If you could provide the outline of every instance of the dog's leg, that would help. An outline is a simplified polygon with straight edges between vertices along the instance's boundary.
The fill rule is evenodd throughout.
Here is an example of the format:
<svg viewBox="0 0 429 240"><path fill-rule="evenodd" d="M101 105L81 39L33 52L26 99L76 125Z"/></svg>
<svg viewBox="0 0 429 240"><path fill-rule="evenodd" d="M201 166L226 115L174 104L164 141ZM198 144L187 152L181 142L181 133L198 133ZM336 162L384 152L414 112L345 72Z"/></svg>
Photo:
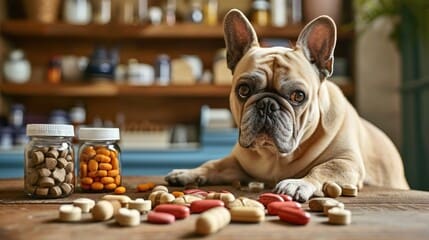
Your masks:
<svg viewBox="0 0 429 240"><path fill-rule="evenodd" d="M313 168L305 177L298 179L286 179L279 182L274 189L274 192L286 194L292 196L296 201L305 202L316 192L322 192L323 184L328 181L332 181L340 185L349 184L357 186L361 186L364 176L364 166L357 164L357 161L342 159L334 159L328 161Z"/></svg>
<svg viewBox="0 0 429 240"><path fill-rule="evenodd" d="M172 185L185 185L191 183L196 183L200 185L208 184L210 185L231 183L233 180L248 181L251 179L244 171L237 161L234 156L229 156L222 159L214 160L209 161L196 168L192 169L176 169L170 172L165 178L168 183Z"/></svg>

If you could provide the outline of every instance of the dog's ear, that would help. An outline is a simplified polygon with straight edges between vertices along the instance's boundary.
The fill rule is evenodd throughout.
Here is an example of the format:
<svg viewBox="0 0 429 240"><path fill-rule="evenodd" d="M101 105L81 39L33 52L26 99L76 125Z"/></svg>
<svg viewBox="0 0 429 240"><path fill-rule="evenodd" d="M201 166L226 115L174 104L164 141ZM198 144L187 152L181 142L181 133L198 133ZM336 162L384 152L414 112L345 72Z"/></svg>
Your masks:
<svg viewBox="0 0 429 240"><path fill-rule="evenodd" d="M224 19L224 28L225 42L227 50L227 65L230 70L234 73L235 68L238 62L251 47L255 46L259 46L258 40L255 31L250 23L245 16L241 11L236 9L231 9L226 15Z"/></svg>
<svg viewBox="0 0 429 240"><path fill-rule="evenodd" d="M336 43L336 27L334 21L328 16L323 15L315 19L306 25L299 35L297 42L297 46L302 48L307 59L313 64L315 64L319 71L320 79L322 80L331 75L333 71L333 67L334 57L333 55Z"/></svg>

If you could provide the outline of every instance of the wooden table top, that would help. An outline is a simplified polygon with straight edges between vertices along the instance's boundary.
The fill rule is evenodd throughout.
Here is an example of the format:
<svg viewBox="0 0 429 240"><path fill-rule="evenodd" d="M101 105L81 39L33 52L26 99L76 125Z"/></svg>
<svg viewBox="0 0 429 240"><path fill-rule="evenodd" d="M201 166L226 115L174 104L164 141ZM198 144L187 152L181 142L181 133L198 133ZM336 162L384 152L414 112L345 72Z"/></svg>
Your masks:
<svg viewBox="0 0 429 240"><path fill-rule="evenodd" d="M336 226L327 224L327 218L318 213L311 213L312 218L309 224L305 226L296 226L281 222L276 216L268 216L264 222L256 224L232 223L217 233L204 237L204 239L289 239L350 239L429 239L429 192L410 190L410 191L365 187L357 197L338 197L352 213L352 224L345 226ZM38 200L30 199L23 194L23 179L11 179L9 180L0 180L0 239L45 239L65 240L72 239L124 239L128 240L137 239L196 239L202 237L194 233L195 223L198 215L192 214L189 218L177 221L171 225L156 225L145 222L136 227L125 228L119 226L112 220L105 222L92 222L90 214L83 215L83 221L76 223L63 223L58 221L58 208L60 204L71 203L75 198L86 197L96 200L105 194L76 193L67 198L51 200ZM165 184L162 177L125 177L124 182L128 189L127 195L134 199L138 197L148 198L148 193L136 193L135 186L139 183L152 181L161 184ZM207 186L200 189L209 190L229 190L237 196L247 196L255 199L258 194L235 190L230 186ZM175 188L171 187L170 190L183 190L180 188ZM307 204L303 204L304 209L308 208Z"/></svg>

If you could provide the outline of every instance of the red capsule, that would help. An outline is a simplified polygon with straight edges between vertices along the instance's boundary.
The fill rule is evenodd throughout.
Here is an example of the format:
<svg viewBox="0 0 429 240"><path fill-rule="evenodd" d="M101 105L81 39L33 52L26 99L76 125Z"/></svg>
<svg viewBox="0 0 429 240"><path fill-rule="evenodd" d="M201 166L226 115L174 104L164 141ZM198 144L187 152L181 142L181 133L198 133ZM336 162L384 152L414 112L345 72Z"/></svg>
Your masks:
<svg viewBox="0 0 429 240"><path fill-rule="evenodd" d="M155 212L160 212L172 214L177 219L183 219L189 216L190 215L190 211L188 207L182 205L168 204L161 204L157 206L154 209Z"/></svg>
<svg viewBox="0 0 429 240"><path fill-rule="evenodd" d="M264 193L260 195L259 196L258 201L262 203L265 207L272 202L284 202L284 200L280 195L272 193Z"/></svg>
<svg viewBox="0 0 429 240"><path fill-rule="evenodd" d="M301 209L301 204L297 202L291 201L287 201L283 202L273 202L269 203L267 207L267 211L268 215L277 215L279 210L280 210L284 207L288 207L292 208Z"/></svg>
<svg viewBox="0 0 429 240"><path fill-rule="evenodd" d="M302 209L298 209L289 207L283 207L278 211L278 215L281 220L292 224L299 225L305 225L310 221L311 215L307 212L303 211Z"/></svg>
<svg viewBox="0 0 429 240"><path fill-rule="evenodd" d="M162 212L156 212L152 211L148 213L147 217L147 221L151 223L160 224L170 224L174 222L175 222L175 216L171 214Z"/></svg>
<svg viewBox="0 0 429 240"><path fill-rule="evenodd" d="M204 197L206 197L208 193L209 192L199 189L187 189L183 191L185 193L183 194L190 195L200 195Z"/></svg>
<svg viewBox="0 0 429 240"><path fill-rule="evenodd" d="M205 200L201 200L193 201L190 206L191 213L200 213L205 211L211 208L216 207L224 207L224 202L220 200L211 199L207 199Z"/></svg>
<svg viewBox="0 0 429 240"><path fill-rule="evenodd" d="M279 194L281 198L282 197L284 201L293 201L293 198L291 196L284 194Z"/></svg>

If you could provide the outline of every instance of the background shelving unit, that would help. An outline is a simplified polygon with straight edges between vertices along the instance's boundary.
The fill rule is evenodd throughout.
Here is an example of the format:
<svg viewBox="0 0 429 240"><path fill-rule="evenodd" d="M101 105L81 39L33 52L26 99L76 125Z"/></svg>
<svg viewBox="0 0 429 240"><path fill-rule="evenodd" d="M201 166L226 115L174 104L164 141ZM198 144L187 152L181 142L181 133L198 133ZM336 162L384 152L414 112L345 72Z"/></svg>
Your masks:
<svg viewBox="0 0 429 240"><path fill-rule="evenodd" d="M158 54L167 53L173 58L179 57L184 54L194 54L202 58L204 69L211 69L216 51L224 47L223 30L222 26L209 26L196 24L182 23L173 26L163 25L133 25L113 24L101 25L91 24L82 26L66 24L61 22L48 24L22 20L6 20L1 23L1 33L10 43L14 47L22 48L31 62L36 73L28 84L16 85L4 82L0 86L0 90L7 100L13 102L18 101L30 106L28 108L44 115L50 107L68 108L76 100L83 101L88 109L88 119L98 116L107 119L114 119L113 113L124 112L131 121L136 119L147 118L152 121L161 121L167 124L183 123L188 124L198 124L200 107L205 104L215 107L228 107L228 97L230 86L201 85L183 86L134 86L109 82L100 84L88 82L83 80L78 83L69 83L65 82L58 85L50 85L44 79L44 70L50 57L57 55L63 55L72 54L84 56L90 55L93 47L99 44L107 46L120 48L121 61L131 58L137 58L140 62L153 63ZM303 25L297 24L282 28L270 27L255 27L260 39L277 38L296 40ZM350 27L339 27L337 52L352 63L352 55L354 32ZM352 82L341 86L346 96L353 102L354 96L354 86ZM94 110L103 108L103 106L109 106L109 113ZM155 117L160 112L169 112L162 119ZM100 105L96 99L101 97L105 98ZM143 114L135 115L136 110ZM349 69L352 76L353 69ZM40 109L40 105L47 106ZM183 111L184 107L190 111ZM123 105L124 100L128 103Z"/></svg>

